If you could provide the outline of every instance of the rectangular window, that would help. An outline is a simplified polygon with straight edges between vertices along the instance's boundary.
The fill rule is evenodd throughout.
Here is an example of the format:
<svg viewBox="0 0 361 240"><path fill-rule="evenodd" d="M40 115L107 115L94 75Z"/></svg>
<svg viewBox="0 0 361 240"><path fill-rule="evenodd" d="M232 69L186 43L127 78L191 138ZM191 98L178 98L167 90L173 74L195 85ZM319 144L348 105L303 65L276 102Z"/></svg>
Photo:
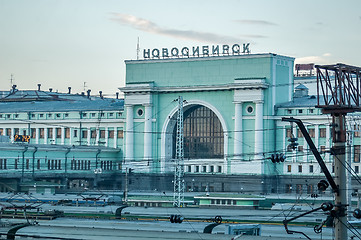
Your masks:
<svg viewBox="0 0 361 240"><path fill-rule="evenodd" d="M78 136L77 132L78 134L78 130L75 129L74 132L74 137L78 137L77 134Z"/></svg>
<svg viewBox="0 0 361 240"><path fill-rule="evenodd" d="M285 187L285 193L292 193L292 185L290 184L286 184Z"/></svg>
<svg viewBox="0 0 361 240"><path fill-rule="evenodd" d="M296 187L296 193L298 194L302 194L302 184L297 184Z"/></svg>
<svg viewBox="0 0 361 240"><path fill-rule="evenodd" d="M303 111L304 110L300 109L299 108L298 113L303 113Z"/></svg>
<svg viewBox="0 0 361 240"><path fill-rule="evenodd" d="M100 138L105 138L105 130L100 130Z"/></svg>
<svg viewBox="0 0 361 240"><path fill-rule="evenodd" d="M6 130L6 136L9 136L10 138L11 134L11 130L12 129L8 128Z"/></svg>
<svg viewBox="0 0 361 240"><path fill-rule="evenodd" d="M298 146L298 150L299 152L303 152L304 149L303 146Z"/></svg>
<svg viewBox="0 0 361 240"><path fill-rule="evenodd" d="M287 165L287 172L291 172L291 165Z"/></svg>
<svg viewBox="0 0 361 240"><path fill-rule="evenodd" d="M30 168L29 163L30 165L30 160L28 159L26 159L26 169L29 169Z"/></svg>
<svg viewBox="0 0 361 240"><path fill-rule="evenodd" d="M114 138L114 130L109 130L108 134L108 138Z"/></svg>
<svg viewBox="0 0 361 240"><path fill-rule="evenodd" d="M51 128L49 128L47 129L48 133L48 138L53 138L53 129Z"/></svg>
<svg viewBox="0 0 361 240"><path fill-rule="evenodd" d="M299 165L298 168L298 172L301 173L302 173L302 165Z"/></svg>
<svg viewBox="0 0 361 240"><path fill-rule="evenodd" d="M359 173L359 166L355 166L355 173Z"/></svg>
<svg viewBox="0 0 361 240"><path fill-rule="evenodd" d="M326 128L320 128L319 131L319 137L321 138L325 138L326 136Z"/></svg>
<svg viewBox="0 0 361 240"><path fill-rule="evenodd" d="M70 128L65 128L65 138L69 139L70 137Z"/></svg>
<svg viewBox="0 0 361 240"><path fill-rule="evenodd" d="M309 109L309 113L313 113L315 111L313 109Z"/></svg>
<svg viewBox="0 0 361 240"><path fill-rule="evenodd" d="M360 137L361 136L361 132L359 126L360 125L354 125L354 131L355 129L354 134L355 137Z"/></svg>
<svg viewBox="0 0 361 240"><path fill-rule="evenodd" d="M199 172L199 166L196 166L195 171L195 172Z"/></svg>
<svg viewBox="0 0 361 240"><path fill-rule="evenodd" d="M360 155L361 149L361 145L354 145L354 162L358 162L356 163L360 162Z"/></svg>
<svg viewBox="0 0 361 240"><path fill-rule="evenodd" d="M308 129L308 132L311 138L314 138L315 136L315 129L311 128L313 129Z"/></svg>
<svg viewBox="0 0 361 240"><path fill-rule="evenodd" d="M307 185L307 194L313 194L314 193L314 189L313 185Z"/></svg>
<svg viewBox="0 0 361 240"><path fill-rule="evenodd" d="M202 172L207 172L207 166L202 166Z"/></svg>
<svg viewBox="0 0 361 240"><path fill-rule="evenodd" d="M40 169L40 159L37 159L37 169Z"/></svg>
<svg viewBox="0 0 361 240"><path fill-rule="evenodd" d="M325 153L326 151L326 146L322 145L321 147L320 145L320 151L321 153Z"/></svg>
<svg viewBox="0 0 361 240"><path fill-rule="evenodd" d="M297 137L300 138L304 137L303 136L303 135L300 129L298 129L297 133Z"/></svg>
<svg viewBox="0 0 361 240"><path fill-rule="evenodd" d="M222 171L222 166L218 166L218 173L221 173Z"/></svg>
<svg viewBox="0 0 361 240"><path fill-rule="evenodd" d="M87 131L88 130L83 130L82 133L82 138L87 138L87 134L88 136Z"/></svg>
<svg viewBox="0 0 361 240"><path fill-rule="evenodd" d="M0 135L3 135L3 130L4 132L3 128L0 128Z"/></svg>
<svg viewBox="0 0 361 240"><path fill-rule="evenodd" d="M213 173L214 171L214 166L210 166L210 172Z"/></svg>
<svg viewBox="0 0 361 240"><path fill-rule="evenodd" d="M309 165L309 172L312 173L314 172L314 166L313 165Z"/></svg>
<svg viewBox="0 0 361 240"><path fill-rule="evenodd" d="M61 128L56 128L56 138L61 138Z"/></svg>
<svg viewBox="0 0 361 240"><path fill-rule="evenodd" d="M34 139L36 138L36 129L35 128L31 128L31 138Z"/></svg>
<svg viewBox="0 0 361 240"><path fill-rule="evenodd" d="M19 128L14 128L14 135L17 134L19 134Z"/></svg>
<svg viewBox="0 0 361 240"><path fill-rule="evenodd" d="M123 138L123 130L118 130L117 133L117 138Z"/></svg>
<svg viewBox="0 0 361 240"><path fill-rule="evenodd" d="M15 159L14 164L14 168L17 169L18 169L18 159Z"/></svg>
<svg viewBox="0 0 361 240"><path fill-rule="evenodd" d="M187 166L188 170L188 172L191 172L191 166Z"/></svg>
<svg viewBox="0 0 361 240"><path fill-rule="evenodd" d="M96 130L91 130L91 138L96 138Z"/></svg>
<svg viewBox="0 0 361 240"><path fill-rule="evenodd" d="M292 138L292 129L290 128L286 128L286 137L288 138Z"/></svg>
<svg viewBox="0 0 361 240"><path fill-rule="evenodd" d="M39 138L44 138L44 128L39 128Z"/></svg>

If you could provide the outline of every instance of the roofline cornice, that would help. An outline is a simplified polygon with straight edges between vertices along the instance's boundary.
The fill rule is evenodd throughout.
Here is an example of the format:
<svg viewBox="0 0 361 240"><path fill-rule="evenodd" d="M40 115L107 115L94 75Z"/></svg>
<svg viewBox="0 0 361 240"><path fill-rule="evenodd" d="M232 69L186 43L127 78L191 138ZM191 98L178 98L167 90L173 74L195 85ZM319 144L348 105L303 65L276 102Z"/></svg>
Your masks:
<svg viewBox="0 0 361 240"><path fill-rule="evenodd" d="M219 85L210 85L188 86L182 86L176 87L178 86L168 87L130 87L118 88L125 93L137 93L141 92L154 93L179 92L190 92L213 91L228 91L232 90L253 89L267 89L269 86L269 84L263 82L259 82L253 83L250 82L246 83L235 83Z"/></svg>

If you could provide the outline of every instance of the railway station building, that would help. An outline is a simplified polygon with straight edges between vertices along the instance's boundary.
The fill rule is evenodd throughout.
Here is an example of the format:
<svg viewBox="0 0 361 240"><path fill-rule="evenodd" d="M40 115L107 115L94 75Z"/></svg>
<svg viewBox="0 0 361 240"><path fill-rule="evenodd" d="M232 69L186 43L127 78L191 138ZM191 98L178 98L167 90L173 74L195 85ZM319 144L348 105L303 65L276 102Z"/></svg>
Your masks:
<svg viewBox="0 0 361 240"><path fill-rule="evenodd" d="M3 137L8 136L8 140L1 144L0 173L14 186L28 175L30 180L44 178L56 182L63 188L76 188L81 187L124 190L127 177L129 190L143 190L172 191L176 158L176 136L179 99L183 99L184 167L186 192L242 192L259 194L278 193L317 193L317 185L323 174L297 127L281 121L282 117L294 117L303 120L311 136L331 173L333 168L333 158L329 152L332 142L330 117L322 114L320 109L316 108L317 100L315 94L310 92L308 83L315 83L315 76L311 74L294 75L294 58L271 53L263 54L231 54L211 56L177 57L151 57L140 60L126 60L126 85L120 89L125 99L112 99L101 96L90 96L90 92L83 94L57 93L49 91L22 91L13 89L0 98L0 132ZM349 114L347 123L352 140L348 154L351 160L350 166L357 173L360 168L360 149L359 114ZM273 163L270 159L273 154L285 154L285 162ZM15 141L15 135L30 136L29 142L21 143ZM298 137L298 145L295 149L288 147L290 137ZM3 191L8 190L3 183Z"/></svg>

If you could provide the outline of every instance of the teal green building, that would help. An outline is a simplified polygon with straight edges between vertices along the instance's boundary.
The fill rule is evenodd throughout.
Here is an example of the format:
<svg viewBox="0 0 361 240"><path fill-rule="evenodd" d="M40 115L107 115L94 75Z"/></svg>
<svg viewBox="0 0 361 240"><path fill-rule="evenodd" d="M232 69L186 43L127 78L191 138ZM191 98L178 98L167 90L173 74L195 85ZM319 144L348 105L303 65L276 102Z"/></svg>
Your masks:
<svg viewBox="0 0 361 240"><path fill-rule="evenodd" d="M275 170L268 161L264 161L276 148L276 126L277 119L275 106L281 103L291 101L293 96L293 58L274 54L254 54L246 55L207 57L126 61L126 86L120 90L126 95L124 101L126 118L125 125L124 166L132 168L134 172L159 173L170 173L174 172L175 152L175 132L178 104L175 100L181 95L184 100L184 145L185 173L190 174L210 174L226 176L233 175L275 175Z"/></svg>
<svg viewBox="0 0 361 240"><path fill-rule="evenodd" d="M4 92L0 101L0 191L4 192L11 191L19 191L34 192L43 191L45 184L50 192L75 190L80 191L90 188L118 188L119 182L115 181L117 174L121 170L124 122L123 113L123 99L111 99L101 96L91 96L89 91L85 94L72 94L70 88L68 93L61 93L41 90L39 85L38 90L18 90L14 85L12 91Z"/></svg>

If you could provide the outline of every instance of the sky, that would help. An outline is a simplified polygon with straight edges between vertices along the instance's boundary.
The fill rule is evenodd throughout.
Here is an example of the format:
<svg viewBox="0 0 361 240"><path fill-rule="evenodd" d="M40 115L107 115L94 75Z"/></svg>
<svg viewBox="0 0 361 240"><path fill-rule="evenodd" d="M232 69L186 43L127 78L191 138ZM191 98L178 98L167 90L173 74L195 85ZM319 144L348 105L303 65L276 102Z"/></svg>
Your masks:
<svg viewBox="0 0 361 240"><path fill-rule="evenodd" d="M105 96L112 97L125 85L125 60L137 60L137 46L139 38L140 60L144 49L180 48L187 47L250 43L251 54L262 53L274 53L295 58L295 63L333 64L340 63L361 67L361 0L304 0L300 1L286 0L149 0L0 0L0 90L9 90L12 82L21 90L37 89L38 83L44 91L51 88L55 91L66 92L70 86L74 94L91 89L91 94L96 95L101 90Z"/></svg>

